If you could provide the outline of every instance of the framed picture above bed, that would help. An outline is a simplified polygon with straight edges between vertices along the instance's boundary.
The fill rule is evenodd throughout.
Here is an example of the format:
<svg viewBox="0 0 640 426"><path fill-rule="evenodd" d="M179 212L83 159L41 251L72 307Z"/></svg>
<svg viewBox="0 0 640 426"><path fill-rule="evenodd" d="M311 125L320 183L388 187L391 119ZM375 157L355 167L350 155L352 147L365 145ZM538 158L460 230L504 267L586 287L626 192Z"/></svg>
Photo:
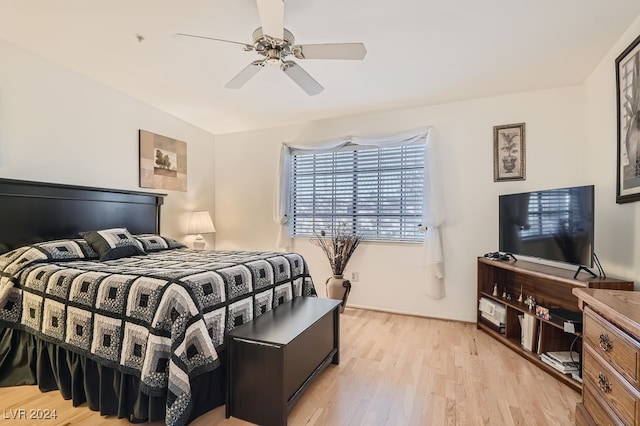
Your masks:
<svg viewBox="0 0 640 426"><path fill-rule="evenodd" d="M143 130L139 130L140 174L140 187L149 188L171 190L187 192L187 147L185 142L159 135Z"/></svg>

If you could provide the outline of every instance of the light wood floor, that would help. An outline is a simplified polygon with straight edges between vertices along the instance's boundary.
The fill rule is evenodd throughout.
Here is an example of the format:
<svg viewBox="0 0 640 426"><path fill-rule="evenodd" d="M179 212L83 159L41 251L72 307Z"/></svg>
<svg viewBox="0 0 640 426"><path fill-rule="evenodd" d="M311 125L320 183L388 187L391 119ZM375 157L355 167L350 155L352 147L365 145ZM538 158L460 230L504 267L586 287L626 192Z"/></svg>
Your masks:
<svg viewBox="0 0 640 426"><path fill-rule="evenodd" d="M579 393L562 384L476 328L474 324L437 320L347 308L341 317L341 362L339 366L330 365L303 395L289 415L288 425L574 425L574 408L580 397ZM0 388L0 423L8 425L77 425L84 424L113 426L129 424L126 420L104 417L84 406L72 407L71 402L63 400L58 392L40 393L33 385L11 388ZM15 409L56 409L57 421L7 420ZM248 425L237 419L225 419L223 405L196 419L191 425Z"/></svg>

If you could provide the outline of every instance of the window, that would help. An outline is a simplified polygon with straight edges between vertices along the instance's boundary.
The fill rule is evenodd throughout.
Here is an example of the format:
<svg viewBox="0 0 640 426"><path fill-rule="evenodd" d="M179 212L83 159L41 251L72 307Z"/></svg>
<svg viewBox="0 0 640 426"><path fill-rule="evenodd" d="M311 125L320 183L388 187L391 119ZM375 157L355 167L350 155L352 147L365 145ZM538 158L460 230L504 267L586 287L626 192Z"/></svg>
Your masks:
<svg viewBox="0 0 640 426"><path fill-rule="evenodd" d="M309 237L324 230L328 232L333 222L345 223L364 236L364 240L403 241L423 241L424 235L418 230L423 218L424 152L425 146L422 142L403 146L378 148L350 145L333 152L314 153L293 151L291 157L291 235L298 237Z"/></svg>

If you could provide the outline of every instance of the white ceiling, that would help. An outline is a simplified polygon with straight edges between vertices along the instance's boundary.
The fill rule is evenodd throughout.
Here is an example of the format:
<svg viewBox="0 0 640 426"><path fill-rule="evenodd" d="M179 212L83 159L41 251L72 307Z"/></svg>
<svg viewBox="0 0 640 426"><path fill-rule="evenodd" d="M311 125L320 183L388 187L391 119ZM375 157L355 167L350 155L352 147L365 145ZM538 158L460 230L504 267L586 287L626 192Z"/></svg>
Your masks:
<svg viewBox="0 0 640 426"><path fill-rule="evenodd" d="M255 0L0 0L0 37L12 43L214 133L223 133L294 124L323 118L445 102L524 91L581 84L606 53L640 13L640 0L445 0L285 0L285 26L294 34L297 44L364 42L368 52L364 61L320 60L295 60L326 89L319 95L309 97L275 66L268 66L239 90L226 89L223 85L259 55L243 51L242 46L206 40L173 38L174 33L181 32L250 43L252 31L261 25ZM137 34L144 36L144 41L138 43Z"/></svg>

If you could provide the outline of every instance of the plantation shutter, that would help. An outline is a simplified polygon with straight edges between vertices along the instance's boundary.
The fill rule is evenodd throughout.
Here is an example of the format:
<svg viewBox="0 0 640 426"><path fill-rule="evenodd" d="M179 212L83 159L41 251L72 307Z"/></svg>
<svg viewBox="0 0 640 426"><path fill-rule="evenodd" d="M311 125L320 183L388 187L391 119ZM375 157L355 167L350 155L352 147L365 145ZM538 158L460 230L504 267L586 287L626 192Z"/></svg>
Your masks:
<svg viewBox="0 0 640 426"><path fill-rule="evenodd" d="M424 144L412 144L395 147L372 147L348 146L332 152L311 153L293 151L291 169L291 232L293 236L308 237L330 228L333 222L345 223L355 231L361 233L366 240L402 241L422 242L424 238L418 227L422 224L424 184Z"/></svg>

